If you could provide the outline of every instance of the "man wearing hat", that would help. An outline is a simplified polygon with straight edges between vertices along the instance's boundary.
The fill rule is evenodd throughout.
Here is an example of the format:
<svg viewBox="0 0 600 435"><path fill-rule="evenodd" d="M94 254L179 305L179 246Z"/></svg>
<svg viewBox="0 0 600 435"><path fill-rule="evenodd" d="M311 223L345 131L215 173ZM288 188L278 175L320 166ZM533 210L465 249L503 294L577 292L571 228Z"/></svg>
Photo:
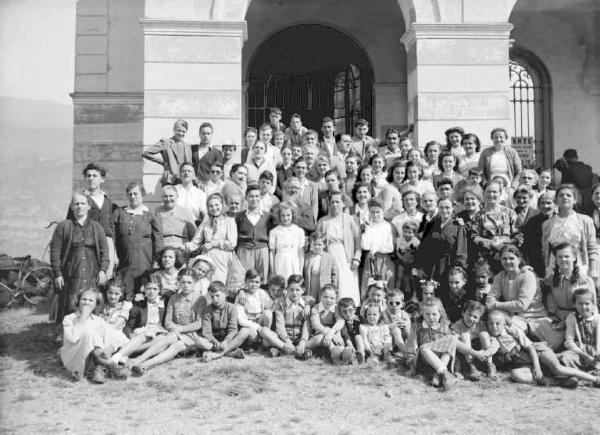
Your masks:
<svg viewBox="0 0 600 435"><path fill-rule="evenodd" d="M589 210L592 206L591 198L592 188L594 181L594 176L591 166L584 163L578 160L578 152L574 149L568 149L563 152L563 157L559 159L555 162L554 167L561 173L560 184L573 184L579 189L581 196L583 210Z"/></svg>

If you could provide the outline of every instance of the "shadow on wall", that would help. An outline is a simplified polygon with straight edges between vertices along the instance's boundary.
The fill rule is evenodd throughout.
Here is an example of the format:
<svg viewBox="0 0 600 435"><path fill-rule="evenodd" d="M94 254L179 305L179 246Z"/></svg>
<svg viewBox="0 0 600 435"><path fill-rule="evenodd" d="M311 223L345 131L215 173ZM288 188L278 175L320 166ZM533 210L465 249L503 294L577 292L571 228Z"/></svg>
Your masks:
<svg viewBox="0 0 600 435"><path fill-rule="evenodd" d="M53 229L43 229L51 220L64 220L72 187L72 176L73 110L71 105L42 101L27 100L12 98L0 98L0 251L15 256L30 254L40 259L52 233Z"/></svg>

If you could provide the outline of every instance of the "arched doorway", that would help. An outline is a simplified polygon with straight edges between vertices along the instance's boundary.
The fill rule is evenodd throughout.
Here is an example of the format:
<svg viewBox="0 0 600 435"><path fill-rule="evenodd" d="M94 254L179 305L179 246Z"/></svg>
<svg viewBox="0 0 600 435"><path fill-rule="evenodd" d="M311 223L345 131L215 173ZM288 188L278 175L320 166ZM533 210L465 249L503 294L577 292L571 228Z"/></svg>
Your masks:
<svg viewBox="0 0 600 435"><path fill-rule="evenodd" d="M533 148L529 153L533 159L532 163L524 160L524 164L530 167L541 168L551 168L554 160L553 149L553 135L551 109L551 87L549 74L541 61L531 52L519 47L513 47L510 51L509 69L511 100L511 116L513 123L513 128L511 134L513 145L519 149L523 150L523 155L527 155L529 149Z"/></svg>
<svg viewBox="0 0 600 435"><path fill-rule="evenodd" d="M290 27L275 33L266 39L255 52L249 65L247 95L247 125L257 127L268 120L269 107L278 107L282 109L285 123L293 113L299 113L302 117L304 125L315 128L319 126L323 117L328 116L334 119L338 133L351 132L354 121L362 117L373 124L373 73L369 60L361 48L346 34L327 26L316 24L302 24Z"/></svg>

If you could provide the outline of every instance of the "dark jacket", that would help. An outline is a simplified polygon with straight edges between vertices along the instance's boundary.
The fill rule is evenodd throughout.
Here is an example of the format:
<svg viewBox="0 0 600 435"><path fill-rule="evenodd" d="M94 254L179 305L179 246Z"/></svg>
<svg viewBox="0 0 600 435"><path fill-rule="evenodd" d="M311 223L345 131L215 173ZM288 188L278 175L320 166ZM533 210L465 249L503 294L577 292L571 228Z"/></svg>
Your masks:
<svg viewBox="0 0 600 435"><path fill-rule="evenodd" d="M148 317L148 305L145 300L137 303L133 305L132 309L130 310L129 317L123 330L123 331L127 337L131 337L134 330L138 328L145 327L147 323ZM167 305L163 302L162 307L159 303L159 313L160 325L164 326L165 315L166 311L165 306Z"/></svg>

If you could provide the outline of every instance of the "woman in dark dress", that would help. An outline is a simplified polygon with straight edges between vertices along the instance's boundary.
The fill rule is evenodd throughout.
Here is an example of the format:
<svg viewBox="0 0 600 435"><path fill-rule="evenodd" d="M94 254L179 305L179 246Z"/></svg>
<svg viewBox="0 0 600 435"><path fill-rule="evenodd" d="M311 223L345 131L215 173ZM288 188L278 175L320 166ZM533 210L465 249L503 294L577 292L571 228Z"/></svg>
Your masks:
<svg viewBox="0 0 600 435"><path fill-rule="evenodd" d="M106 282L109 263L109 251L105 233L101 225L87 216L90 209L90 198L81 193L76 193L72 196L71 205L72 217L59 223L54 231L50 245L50 257L55 279L54 284L59 293L56 323L60 325L64 317L76 309L77 296L80 291L96 285L102 285Z"/></svg>
<svg viewBox="0 0 600 435"><path fill-rule="evenodd" d="M153 260L163 246L162 225L160 216L150 211L143 201L144 190L140 183L135 182L128 185L126 190L129 201L129 205L116 210L113 216L115 231L115 245L119 261L118 272L122 275L125 285L125 292L127 300L132 300L134 295L139 289L141 285L141 278L152 269Z"/></svg>

